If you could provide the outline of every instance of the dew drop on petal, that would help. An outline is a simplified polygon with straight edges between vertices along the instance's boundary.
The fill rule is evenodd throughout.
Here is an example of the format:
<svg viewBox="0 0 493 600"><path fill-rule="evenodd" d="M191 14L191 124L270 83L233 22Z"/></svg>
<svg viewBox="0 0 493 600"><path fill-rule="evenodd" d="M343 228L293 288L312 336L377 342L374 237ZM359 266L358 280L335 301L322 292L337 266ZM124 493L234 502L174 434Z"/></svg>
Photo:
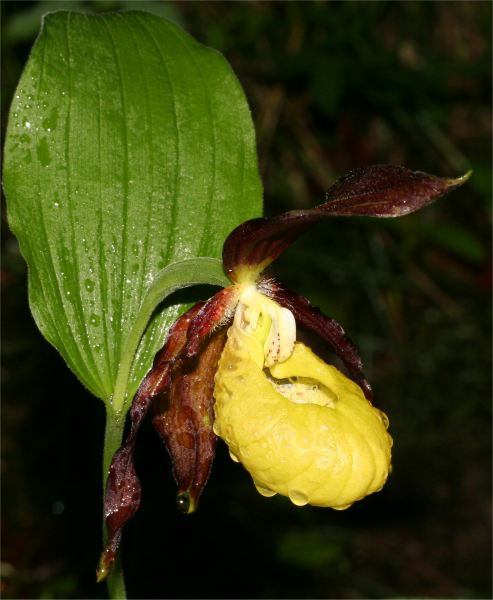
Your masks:
<svg viewBox="0 0 493 600"><path fill-rule="evenodd" d="M275 492L258 482L254 481L255 486L259 494L265 497L271 497L277 494Z"/></svg>
<svg viewBox="0 0 493 600"><path fill-rule="evenodd" d="M351 506L353 504L351 503L346 505L337 506L331 507L335 510L339 510L340 511L345 510Z"/></svg>
<svg viewBox="0 0 493 600"><path fill-rule="evenodd" d="M297 506L303 506L309 503L309 498L302 492L295 490L289 490L288 496L289 495L291 502Z"/></svg>
<svg viewBox="0 0 493 600"><path fill-rule="evenodd" d="M229 453L231 459L235 462L239 463L240 461L238 457L230 450Z"/></svg>

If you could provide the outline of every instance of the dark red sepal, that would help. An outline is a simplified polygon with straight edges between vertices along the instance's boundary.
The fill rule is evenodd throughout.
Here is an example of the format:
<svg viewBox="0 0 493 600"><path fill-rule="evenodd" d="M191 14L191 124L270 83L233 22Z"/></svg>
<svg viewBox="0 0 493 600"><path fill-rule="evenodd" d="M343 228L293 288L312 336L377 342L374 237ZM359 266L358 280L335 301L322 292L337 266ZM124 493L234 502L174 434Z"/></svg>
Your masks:
<svg viewBox="0 0 493 600"><path fill-rule="evenodd" d="M134 398L130 412L131 429L125 441L112 460L106 484L104 508L108 536L106 546L101 556L97 571L97 580L101 581L107 576L113 565L124 525L134 516L140 504L141 494L141 486L134 467L133 458L137 433L153 399L159 394L165 393L171 382L171 374L175 363L186 342L188 329L192 320L204 305L200 302L179 318L169 331L167 338L162 350L156 355L152 368L141 384Z"/></svg>
<svg viewBox="0 0 493 600"><path fill-rule="evenodd" d="M212 418L209 418L209 431L205 424L202 430L196 416L205 417L212 408L212 392L204 399L203 392L213 386L213 377L224 339L220 334L213 337L213 333L229 323L235 303L233 287L221 290L206 302L198 303L178 319L170 330L162 350L156 354L152 368L138 389L130 411L131 429L124 443L114 456L110 468L106 486L105 503L105 515L108 533L108 540L97 569L97 580L101 581L107 576L115 560L123 527L134 515L140 504L141 489L133 461L136 436L142 422L151 404L161 398L167 398L170 388L176 377L176 387L171 395L174 407L181 421L203 441L195 445L206 454L202 464L195 454L185 457L170 440L168 447L175 469L175 475L187 469L192 469L191 487L180 490L191 495L181 499L191 501L190 507L195 506L201 491L206 482L213 456L215 437L212 431ZM205 387L200 396L204 402L204 408L194 412L195 402L189 396L190 389L199 387L202 374L200 353L205 352L205 360L210 368L203 380ZM181 462L180 466L175 466L175 460ZM173 439L173 433L169 433L169 440ZM188 458L190 465L183 466ZM159 421L157 428L161 434ZM194 363L199 360L199 367Z"/></svg>
<svg viewBox="0 0 493 600"><path fill-rule="evenodd" d="M312 305L306 298L295 293L285 287L278 281L270 279L260 283L259 289L278 303L292 312L298 325L318 335L330 346L343 362L351 378L361 387L366 398L371 402L373 401L373 393L370 385L363 373L363 364L356 347L348 337L340 324L336 321L323 315L320 310Z"/></svg>
<svg viewBox="0 0 493 600"><path fill-rule="evenodd" d="M192 368L186 365L174 374L168 393L160 395L152 405L153 424L168 449L173 465L173 471L178 487L177 504L179 509L186 514L194 512L198 505L198 499L207 481L215 454L216 438L212 428L214 419L213 404L214 379L218 361L226 340L226 331L224 328L212 335Z"/></svg>
<svg viewBox="0 0 493 600"><path fill-rule="evenodd" d="M156 400L153 422L154 426L166 445L172 461L174 475L178 485L177 505L181 511L188 514L197 509L198 499L207 481L214 456L216 437L212 431L213 419L213 383L218 360L225 342L225 328L231 322L236 301L234 288L230 287L221 290L201 306L191 321L188 329L186 342L180 352L174 368L171 388L164 391Z"/></svg>
<svg viewBox="0 0 493 600"><path fill-rule="evenodd" d="M320 207L325 213L334 216L364 216L386 218L400 217L420 210L442 196L463 184L470 176L470 172L463 176L455 179L438 177L419 171L413 171L403 167L391 165L375 165L367 167L355 169L338 179L329 189L326 194L327 202Z"/></svg>
<svg viewBox="0 0 493 600"><path fill-rule="evenodd" d="M260 218L247 221L235 229L228 237L223 248L223 260L225 271L233 281L237 281L241 272L245 268L253 272L256 277L311 226L326 217L334 216L398 217L417 211L465 182L470 177L470 172L457 179L442 178L397 166L389 165L375 165L353 170L338 179L326 193L327 202L312 209L288 212L272 218Z"/></svg>
<svg viewBox="0 0 493 600"><path fill-rule="evenodd" d="M227 325L231 322L236 304L235 296L236 290L232 287L227 287L218 292L203 305L201 309L197 314L190 326L186 345L181 355L181 359L189 360L195 357L200 351L208 337L215 331Z"/></svg>

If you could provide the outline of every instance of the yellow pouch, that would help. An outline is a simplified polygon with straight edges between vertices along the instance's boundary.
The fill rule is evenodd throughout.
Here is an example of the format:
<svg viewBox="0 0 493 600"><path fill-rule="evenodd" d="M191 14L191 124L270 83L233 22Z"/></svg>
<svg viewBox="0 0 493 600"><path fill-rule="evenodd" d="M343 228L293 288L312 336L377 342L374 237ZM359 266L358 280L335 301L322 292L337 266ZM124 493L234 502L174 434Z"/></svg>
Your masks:
<svg viewBox="0 0 493 600"><path fill-rule="evenodd" d="M263 345L257 336L234 325L229 330L227 342L222 354L215 379L215 431L228 445L233 459L241 462L251 475L259 492L267 497L277 493L289 497L293 503L300 506L305 504L344 509L356 501L382 488L390 470L392 438L387 432L388 420L385 414L371 405L359 387L334 367L325 363L303 344L296 341L291 357L265 369Z"/></svg>

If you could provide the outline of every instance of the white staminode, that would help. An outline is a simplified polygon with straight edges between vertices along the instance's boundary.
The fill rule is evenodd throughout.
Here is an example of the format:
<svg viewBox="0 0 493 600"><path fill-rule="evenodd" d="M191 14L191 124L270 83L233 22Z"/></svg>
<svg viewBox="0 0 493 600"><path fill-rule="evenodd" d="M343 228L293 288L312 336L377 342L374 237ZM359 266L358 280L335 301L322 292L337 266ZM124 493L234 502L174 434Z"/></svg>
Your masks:
<svg viewBox="0 0 493 600"><path fill-rule="evenodd" d="M235 325L239 327L244 331L251 334L255 333L259 340L264 340L264 366L268 367L286 360L292 355L296 338L296 322L291 311L281 306L258 291L254 285L249 285L241 292L240 301L235 316Z"/></svg>

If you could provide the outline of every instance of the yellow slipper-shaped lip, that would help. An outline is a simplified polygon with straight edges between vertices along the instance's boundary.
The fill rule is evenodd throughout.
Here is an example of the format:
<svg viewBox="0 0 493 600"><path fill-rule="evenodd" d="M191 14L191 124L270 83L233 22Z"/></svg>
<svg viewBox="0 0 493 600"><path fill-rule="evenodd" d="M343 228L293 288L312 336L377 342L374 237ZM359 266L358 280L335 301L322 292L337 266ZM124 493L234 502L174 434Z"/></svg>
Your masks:
<svg viewBox="0 0 493 600"><path fill-rule="evenodd" d="M290 357L266 368L262 341L253 333L248 333L236 323L230 329L215 379L215 431L228 445L233 458L241 462L251 475L260 493L269 497L277 493L289 497L295 505L310 504L338 509L346 508L356 501L382 488L389 474L392 440L387 431L388 421L384 413L373 407L356 384L332 366L326 364L303 344L296 342Z"/></svg>

